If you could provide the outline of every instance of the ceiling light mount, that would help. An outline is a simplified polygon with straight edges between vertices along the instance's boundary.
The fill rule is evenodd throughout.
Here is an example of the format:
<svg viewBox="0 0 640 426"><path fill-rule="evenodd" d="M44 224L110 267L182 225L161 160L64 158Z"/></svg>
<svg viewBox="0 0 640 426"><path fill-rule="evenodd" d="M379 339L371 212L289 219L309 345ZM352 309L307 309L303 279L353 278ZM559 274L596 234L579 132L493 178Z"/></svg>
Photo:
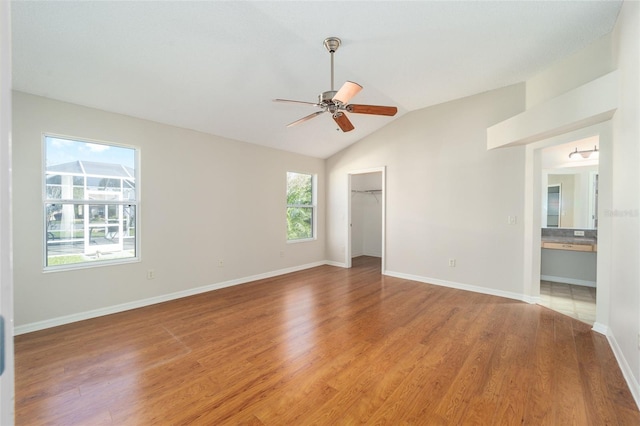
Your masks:
<svg viewBox="0 0 640 426"><path fill-rule="evenodd" d="M595 147L591 150L581 150L580 152L576 146L575 151L574 151L569 154L569 158L572 159L577 157L581 157L582 159L595 158L599 153L597 146L593 146Z"/></svg>
<svg viewBox="0 0 640 426"><path fill-rule="evenodd" d="M331 53L335 53L341 44L341 40L339 38L335 37L329 37L324 40L323 44L327 50Z"/></svg>

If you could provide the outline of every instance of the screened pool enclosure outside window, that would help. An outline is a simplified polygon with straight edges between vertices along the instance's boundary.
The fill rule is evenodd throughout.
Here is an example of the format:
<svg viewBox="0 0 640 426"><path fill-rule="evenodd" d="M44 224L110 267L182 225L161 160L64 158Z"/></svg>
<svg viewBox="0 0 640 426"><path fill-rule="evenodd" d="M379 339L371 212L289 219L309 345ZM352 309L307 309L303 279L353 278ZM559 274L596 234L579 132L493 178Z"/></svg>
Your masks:
<svg viewBox="0 0 640 426"><path fill-rule="evenodd" d="M137 154L135 149L112 145L45 136L45 178L44 187L45 268L60 268L109 262L129 261L137 258L137 211L136 172Z"/></svg>

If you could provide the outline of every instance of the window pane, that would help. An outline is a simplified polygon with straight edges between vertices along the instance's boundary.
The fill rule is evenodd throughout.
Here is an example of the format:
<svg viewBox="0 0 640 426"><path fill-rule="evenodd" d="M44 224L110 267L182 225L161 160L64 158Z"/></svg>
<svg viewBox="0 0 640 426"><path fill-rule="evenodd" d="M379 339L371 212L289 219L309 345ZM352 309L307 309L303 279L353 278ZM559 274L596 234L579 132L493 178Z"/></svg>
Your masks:
<svg viewBox="0 0 640 426"><path fill-rule="evenodd" d="M46 198L51 199L81 200L84 196L84 186L83 182L85 180L81 177L69 175L63 175L47 173L46 182Z"/></svg>
<svg viewBox="0 0 640 426"><path fill-rule="evenodd" d="M107 214L106 213L107 205L101 205L88 205L89 213L89 217L88 219L90 224L106 224L106 218Z"/></svg>
<svg viewBox="0 0 640 426"><path fill-rule="evenodd" d="M313 207L287 207L288 239L291 240L313 238Z"/></svg>
<svg viewBox="0 0 640 426"><path fill-rule="evenodd" d="M45 266L70 265L136 257L136 149L45 136L45 211L46 235Z"/></svg>
<svg viewBox="0 0 640 426"><path fill-rule="evenodd" d="M47 198L52 199L82 199L89 196L86 191L118 193L120 200L136 200L135 183L135 161L136 149L45 136L45 144Z"/></svg>
<svg viewBox="0 0 640 426"><path fill-rule="evenodd" d="M59 185L51 184L47 183L46 188L46 195L47 199L62 199L62 189L61 185Z"/></svg>
<svg viewBox="0 0 640 426"><path fill-rule="evenodd" d="M289 172L287 174L287 205L312 205L313 200L312 187L312 175Z"/></svg>
<svg viewBox="0 0 640 426"><path fill-rule="evenodd" d="M46 251L46 266L67 265L118 259L136 258L135 206L129 205L86 205L65 203L63 204L46 204L47 226ZM90 213L95 215L96 221L84 221L84 212L87 208Z"/></svg>
<svg viewBox="0 0 640 426"><path fill-rule="evenodd" d="M72 239L82 235L83 229L83 223L82 208L78 209L79 206L75 206L72 204L46 204L46 221L47 241L52 240L63 240Z"/></svg>

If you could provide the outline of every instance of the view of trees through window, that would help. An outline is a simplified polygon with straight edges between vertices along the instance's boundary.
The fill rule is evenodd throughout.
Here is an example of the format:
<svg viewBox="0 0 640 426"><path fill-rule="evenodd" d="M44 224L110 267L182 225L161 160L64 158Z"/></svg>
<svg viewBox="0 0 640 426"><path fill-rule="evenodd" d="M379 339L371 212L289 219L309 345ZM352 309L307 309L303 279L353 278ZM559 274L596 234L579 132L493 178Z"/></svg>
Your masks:
<svg viewBox="0 0 640 426"><path fill-rule="evenodd" d="M45 190L44 199L45 232L44 239L46 248L45 267L66 266L100 261L130 259L136 257L137 200L136 189L136 149L46 136L45 141Z"/></svg>
<svg viewBox="0 0 640 426"><path fill-rule="evenodd" d="M292 240L309 239L314 238L314 218L315 210L313 188L313 175L289 172L287 172L287 239Z"/></svg>

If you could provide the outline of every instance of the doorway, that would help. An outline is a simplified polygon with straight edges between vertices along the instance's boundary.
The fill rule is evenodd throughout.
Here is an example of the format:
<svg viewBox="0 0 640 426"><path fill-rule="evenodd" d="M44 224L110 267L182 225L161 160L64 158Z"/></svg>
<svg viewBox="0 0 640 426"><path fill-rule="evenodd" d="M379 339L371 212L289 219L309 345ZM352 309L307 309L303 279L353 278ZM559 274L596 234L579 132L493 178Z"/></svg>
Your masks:
<svg viewBox="0 0 640 426"><path fill-rule="evenodd" d="M540 159L540 167L536 169L540 177L540 201L538 209L541 220L540 233L542 245L540 258L539 303L546 307L592 325L596 322L597 290L597 248L598 244L597 215L599 152L599 135L569 141L564 141L539 149ZM578 152L584 155L571 155Z"/></svg>
<svg viewBox="0 0 640 426"><path fill-rule="evenodd" d="M380 270L383 275L385 271L385 207L386 199L385 176L385 167L354 171L348 174L348 209L347 216L348 228L346 240L347 244L345 263L347 267L352 268L352 259L362 256L380 258Z"/></svg>

